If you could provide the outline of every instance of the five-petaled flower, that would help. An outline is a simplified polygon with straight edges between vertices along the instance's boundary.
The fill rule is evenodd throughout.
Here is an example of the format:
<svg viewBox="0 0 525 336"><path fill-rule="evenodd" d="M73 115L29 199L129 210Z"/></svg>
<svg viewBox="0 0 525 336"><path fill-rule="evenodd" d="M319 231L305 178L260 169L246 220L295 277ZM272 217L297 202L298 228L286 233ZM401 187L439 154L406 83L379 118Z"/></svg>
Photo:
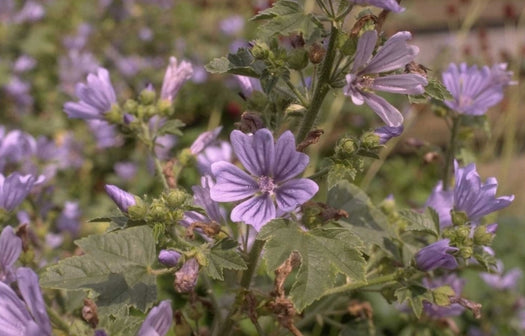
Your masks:
<svg viewBox="0 0 525 336"><path fill-rule="evenodd" d="M261 227L271 220L277 217L279 212L285 213L293 211L300 205L312 198L318 190L318 186L314 181L304 178L294 178L305 169L309 161L308 155L296 151L295 138L289 130L283 133L275 143L271 132L267 129L259 129L252 136L235 130L231 134L231 142L235 153L248 173L228 162L223 161L214 163L211 168L217 182L211 189L211 199L220 202L231 202L249 199L237 205L231 212L231 219L235 222L243 221L259 231Z"/></svg>

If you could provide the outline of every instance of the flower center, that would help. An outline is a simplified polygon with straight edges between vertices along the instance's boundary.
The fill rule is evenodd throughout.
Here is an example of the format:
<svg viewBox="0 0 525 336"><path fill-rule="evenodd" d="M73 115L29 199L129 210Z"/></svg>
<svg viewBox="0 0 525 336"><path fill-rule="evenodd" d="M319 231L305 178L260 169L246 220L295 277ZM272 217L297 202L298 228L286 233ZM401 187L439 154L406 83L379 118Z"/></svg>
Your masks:
<svg viewBox="0 0 525 336"><path fill-rule="evenodd" d="M258 178L258 183L260 191L264 193L268 193L273 194L273 192L276 186L274 183L273 178L266 176L262 176Z"/></svg>

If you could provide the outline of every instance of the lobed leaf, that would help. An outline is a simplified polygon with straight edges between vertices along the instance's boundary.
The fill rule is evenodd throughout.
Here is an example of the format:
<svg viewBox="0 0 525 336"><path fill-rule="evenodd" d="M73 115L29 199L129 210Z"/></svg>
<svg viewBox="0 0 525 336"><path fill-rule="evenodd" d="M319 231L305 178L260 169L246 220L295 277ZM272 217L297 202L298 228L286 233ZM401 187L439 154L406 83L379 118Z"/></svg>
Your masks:
<svg viewBox="0 0 525 336"><path fill-rule="evenodd" d="M214 279L224 281L223 269L242 270L247 269L247 265L239 253L238 248L237 250L238 245L235 241L228 239L223 239L215 244L211 249L204 249L203 253L206 258L206 262L204 266L204 269L209 276Z"/></svg>

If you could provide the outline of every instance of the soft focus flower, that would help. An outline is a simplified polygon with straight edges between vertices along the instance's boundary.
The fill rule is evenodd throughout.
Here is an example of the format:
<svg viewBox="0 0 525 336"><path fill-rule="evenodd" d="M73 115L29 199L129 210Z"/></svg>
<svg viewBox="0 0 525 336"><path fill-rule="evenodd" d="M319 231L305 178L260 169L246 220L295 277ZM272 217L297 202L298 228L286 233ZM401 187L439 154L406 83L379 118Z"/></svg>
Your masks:
<svg viewBox="0 0 525 336"><path fill-rule="evenodd" d="M190 147L190 151L192 155L197 155L201 152L209 145L215 141L218 135L222 129L222 126L220 126L214 129L215 130L205 132L199 135L195 141L194 141Z"/></svg>
<svg viewBox="0 0 525 336"><path fill-rule="evenodd" d="M400 136L402 133L404 129L405 128L401 125L402 126L394 127L385 126L375 129L374 133L379 136L380 140L379 141L380 144L386 144L391 138Z"/></svg>
<svg viewBox="0 0 525 336"><path fill-rule="evenodd" d="M39 20L44 17L45 13L44 7L40 4L34 1L27 1L19 12L15 15L13 19L15 23L34 22Z"/></svg>
<svg viewBox="0 0 525 336"><path fill-rule="evenodd" d="M211 169L211 165L216 162L223 161L232 162L232 154L233 154L231 145L227 141L222 141L215 145L211 145L205 148L197 157L197 166L202 176L203 175L212 175Z"/></svg>
<svg viewBox="0 0 525 336"><path fill-rule="evenodd" d="M411 37L410 33L406 31L396 33L372 56L378 37L376 30L369 30L362 34L358 42L353 65L351 71L346 77L347 85L343 88L344 94L351 97L354 104L359 105L365 103L372 108L379 117L390 127L400 127L403 121L403 116L398 110L383 98L377 95L372 91L381 91L400 94L420 94L424 92L424 88L427 84L426 78L417 74L391 74L379 77L378 74L395 70L403 67L414 59L418 53L419 49L406 43Z"/></svg>
<svg viewBox="0 0 525 336"><path fill-rule="evenodd" d="M110 80L108 71L103 68L98 68L97 74L89 74L87 77L87 84L79 83L76 86L76 94L80 101L78 102L66 102L63 109L70 118L93 119L99 119L104 120L104 115L111 110L112 105L116 103L116 95Z"/></svg>
<svg viewBox="0 0 525 336"><path fill-rule="evenodd" d="M161 92L161 99L166 100L172 102L175 97L183 84L192 77L193 71L192 64L184 60L179 64L175 57L170 57L170 63L166 71L163 82Z"/></svg>
<svg viewBox="0 0 525 336"><path fill-rule="evenodd" d="M81 211L78 202L72 201L66 201L63 209L60 215L57 220L57 228L61 231L65 231L70 232L72 236L78 235L80 223Z"/></svg>
<svg viewBox="0 0 525 336"><path fill-rule="evenodd" d="M451 101L445 101L447 106L461 114L476 115L484 115L488 109L500 102L503 98L503 88L511 84L512 72L506 70L507 65L503 63L497 64L490 68L486 65L480 69L475 65L468 67L466 63L462 63L458 65L451 63L446 71L442 73L443 83L455 99Z"/></svg>
<svg viewBox="0 0 525 336"><path fill-rule="evenodd" d="M444 286L450 286L455 292L456 296L460 296L462 290L464 286L465 281L457 276L456 274L450 274L445 276L431 279L427 278L423 278L423 285L429 289L433 289ZM460 315L465 309L464 307L457 303L453 303L448 306L441 306L437 305L424 301L423 304L425 314L431 317L436 318L440 318L456 316Z"/></svg>
<svg viewBox="0 0 525 336"><path fill-rule="evenodd" d="M171 158L170 152L173 147L177 142L177 137L170 134L166 134L161 136L156 137L154 149L155 155L158 158L162 160L167 160ZM156 115L148 121L148 126L152 134L154 134L165 124L166 120L165 118L162 118Z"/></svg>
<svg viewBox="0 0 525 336"><path fill-rule="evenodd" d="M439 268L443 268L451 270L457 268L458 264L454 256L448 253L453 252L460 250L457 248L449 246L451 240L447 239L443 239L429 245L420 250L415 256L416 266L420 269L424 271L430 271Z"/></svg>
<svg viewBox="0 0 525 336"><path fill-rule="evenodd" d="M92 120L87 120L88 125L97 143L97 148L101 149L113 147L118 147L122 146L123 142L122 138L117 131L116 126L109 123L103 120L94 119Z"/></svg>
<svg viewBox="0 0 525 336"><path fill-rule="evenodd" d="M22 250L22 242L20 238L16 234L11 226L6 226L2 231L0 235L0 282L4 282L8 284L15 280L15 276L13 266L19 257Z"/></svg>
<svg viewBox="0 0 525 336"><path fill-rule="evenodd" d="M400 6L396 0L350 0L351 3L353 3L366 6L366 5L370 5L389 10L393 12L401 12L405 10L404 8Z"/></svg>
<svg viewBox="0 0 525 336"><path fill-rule="evenodd" d="M258 91L262 92L263 91L261 85L260 80L256 78L246 76L238 75L234 75L234 77L237 81L241 89L242 93L245 97L251 97L251 96L254 91Z"/></svg>
<svg viewBox="0 0 525 336"><path fill-rule="evenodd" d="M493 288L500 290L507 290L514 289L517 287L519 279L522 277L522 271L518 268L514 268L510 270L504 275L503 272L503 263L498 260L496 268L496 274L486 273L480 273L480 277L485 281L485 283Z"/></svg>
<svg viewBox="0 0 525 336"><path fill-rule="evenodd" d="M23 56L18 57L13 65L13 71L15 72L22 73L30 70L34 68L36 64L36 60L30 56L26 55L21 55Z"/></svg>
<svg viewBox="0 0 525 336"><path fill-rule="evenodd" d="M187 293L192 291L196 285L198 278L199 268L199 264L195 258L191 258L185 262L181 268L175 274L175 280L174 282L175 290L180 293Z"/></svg>
<svg viewBox="0 0 525 336"><path fill-rule="evenodd" d="M29 268L22 267L17 270L16 274L18 287L23 299L22 301L13 290L4 283L0 282L0 329L4 336L52 336L51 325L46 310L46 308L38 282L38 276Z"/></svg>
<svg viewBox="0 0 525 336"><path fill-rule="evenodd" d="M173 267L177 264L180 259L181 255L179 252L171 250L161 250L158 257L159 262L169 267Z"/></svg>
<svg viewBox="0 0 525 336"><path fill-rule="evenodd" d="M164 336L169 330L172 323L173 318L173 314L170 300L164 300L157 306L151 309L151 310L147 316L137 334L137 336Z"/></svg>
<svg viewBox="0 0 525 336"><path fill-rule="evenodd" d="M4 88L8 95L9 95L16 101L17 105L25 108L33 104L33 98L30 93L31 89L31 85L27 82L22 80L17 76L12 76L6 84L5 84Z"/></svg>
<svg viewBox="0 0 525 336"><path fill-rule="evenodd" d="M245 21L243 17L238 15L234 15L227 18L221 21L220 20L219 26L221 31L226 35L234 35L240 32L244 27L244 25Z"/></svg>
<svg viewBox="0 0 525 336"><path fill-rule="evenodd" d="M444 190L442 181L439 181L437 185L434 188L425 205L425 207L432 207L437 213L439 217L440 227L443 228L452 225L452 221L450 212L454 206L454 191L449 189L450 190Z"/></svg>
<svg viewBox="0 0 525 336"><path fill-rule="evenodd" d="M19 205L28 195L34 186L42 182L43 178L41 175L38 179L32 175L21 175L16 172L6 177L0 173L0 207L8 211L11 211Z"/></svg>
<svg viewBox="0 0 525 336"><path fill-rule="evenodd" d="M216 183L211 189L211 199L220 202L231 202L249 199L237 205L231 212L231 220L237 222L243 221L258 230L269 221L277 217L276 205L279 210L286 213L294 210L300 205L312 198L318 190L317 184L313 180L302 178L294 178L305 169L309 161L308 155L296 151L295 138L289 130L283 133L275 143L271 132L267 129L259 129L252 135L248 135L236 130L231 133L231 142L235 153L248 172L247 173L229 162L222 161L212 164L212 171L216 179Z"/></svg>
<svg viewBox="0 0 525 336"><path fill-rule="evenodd" d="M110 185L106 184L105 187L106 192L118 207L123 212L127 213L129 207L135 205L136 205L136 200L134 195L123 190L114 185Z"/></svg>
<svg viewBox="0 0 525 336"><path fill-rule="evenodd" d="M122 179L126 181L132 180L135 176L137 172L137 166L135 163L128 161L124 161L126 162L117 162L114 166L115 173Z"/></svg>
<svg viewBox="0 0 525 336"><path fill-rule="evenodd" d="M89 52L83 52L76 49L68 49L68 53L64 55L61 55L58 61L60 84L63 91L70 95L75 94L75 85L83 79L88 74L96 71L99 66L98 62L93 54Z"/></svg>
<svg viewBox="0 0 525 336"><path fill-rule="evenodd" d="M20 162L25 160L32 155L36 153L37 144L35 140L31 135L19 130L13 130L9 132L6 132L4 127L0 126L0 171L3 170L5 164L15 162Z"/></svg>
<svg viewBox="0 0 525 336"><path fill-rule="evenodd" d="M192 188L194 195L194 204L205 209L206 216L196 211L186 211L184 215L184 219L179 222L186 227L195 222L207 223L214 222L220 224L225 222L225 216L218 203L211 198L210 192L214 184L212 178L209 176L203 176L201 179L201 186L193 186Z"/></svg>

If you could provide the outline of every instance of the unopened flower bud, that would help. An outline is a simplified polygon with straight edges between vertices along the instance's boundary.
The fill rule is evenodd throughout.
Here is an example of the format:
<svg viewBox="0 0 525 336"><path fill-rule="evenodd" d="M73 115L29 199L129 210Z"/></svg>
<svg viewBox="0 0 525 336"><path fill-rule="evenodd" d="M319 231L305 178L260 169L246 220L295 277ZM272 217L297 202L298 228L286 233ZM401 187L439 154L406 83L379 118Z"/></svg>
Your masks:
<svg viewBox="0 0 525 336"><path fill-rule="evenodd" d="M455 231L455 241L458 242L464 242L469 238L470 234L470 228L466 226L460 226L462 227L457 227Z"/></svg>
<svg viewBox="0 0 525 336"><path fill-rule="evenodd" d="M156 98L156 94L154 90L148 87L148 88L145 89L141 91L141 92L139 95L139 101L144 105L150 105L154 104Z"/></svg>
<svg viewBox="0 0 525 336"><path fill-rule="evenodd" d="M136 115L137 112L138 102L132 99L128 99L124 104L124 106L123 107L125 112L134 115Z"/></svg>
<svg viewBox="0 0 525 336"><path fill-rule="evenodd" d="M309 59L312 64L317 64L321 63L325 56L326 52L326 51L320 44L316 43L315 43L311 46L310 50L309 55L308 54Z"/></svg>
<svg viewBox="0 0 525 336"><path fill-rule="evenodd" d="M172 115L174 111L173 106L170 101L166 100L159 100L157 104L157 108L159 112L159 114L163 116L168 117Z"/></svg>
<svg viewBox="0 0 525 336"><path fill-rule="evenodd" d="M286 108L285 113L288 116L298 117L302 117L307 110L304 106L297 104L291 104Z"/></svg>
<svg viewBox="0 0 525 336"><path fill-rule="evenodd" d="M165 219L169 211L168 210L165 206L160 200L156 199L151 204L149 208L148 215L152 220L160 220Z"/></svg>
<svg viewBox="0 0 525 336"><path fill-rule="evenodd" d="M354 140L350 138L346 138L342 140L339 147L341 152L343 152L346 154L352 154L357 150L357 146Z"/></svg>
<svg viewBox="0 0 525 336"><path fill-rule="evenodd" d="M372 148L376 147L380 145L380 138L376 133L372 132L365 132L361 137L361 144L366 148Z"/></svg>
<svg viewBox="0 0 525 336"><path fill-rule="evenodd" d="M134 199L138 202L136 204L129 207L127 211L128 215L131 220L143 220L145 217L147 213L147 206L137 197Z"/></svg>
<svg viewBox="0 0 525 336"><path fill-rule="evenodd" d="M270 52L267 45L266 47L266 44L257 42L251 49L251 52L255 59L265 59L269 57L270 53Z"/></svg>
<svg viewBox="0 0 525 336"><path fill-rule="evenodd" d="M157 111L155 107L150 105L144 107L144 116L148 119L156 115Z"/></svg>
<svg viewBox="0 0 525 336"><path fill-rule="evenodd" d="M174 284L175 290L180 293L187 293L192 291L196 285L198 277L199 269L199 264L195 258L192 258L187 261L183 265L180 270L175 273L175 277Z"/></svg>
<svg viewBox="0 0 525 336"><path fill-rule="evenodd" d="M492 243L494 236L494 234L488 232L487 226L479 226L475 228L474 233L473 239L475 244L480 245L488 246Z"/></svg>
<svg viewBox="0 0 525 336"><path fill-rule="evenodd" d="M184 203L189 198L188 194L183 191L179 189L176 189L171 191L166 195L166 199L167 205L171 208L176 208L181 207Z"/></svg>
<svg viewBox="0 0 525 336"><path fill-rule="evenodd" d="M119 208L121 211L127 213L129 208L137 203L134 195L123 190L113 185L105 185L105 189L107 193L114 202Z"/></svg>
<svg viewBox="0 0 525 336"><path fill-rule="evenodd" d="M292 49L288 55L287 60L288 66L292 69L297 70L301 70L305 68L308 64L308 55L307 51L301 48L301 49Z"/></svg>
<svg viewBox="0 0 525 336"><path fill-rule="evenodd" d="M460 247L459 253L464 259L468 259L468 258L472 257L473 253L473 251L472 247L462 247L461 249Z"/></svg>
<svg viewBox="0 0 525 336"><path fill-rule="evenodd" d="M451 211L451 216L453 225L457 226L461 226L465 225L468 221L468 217L466 213L461 211L453 211L455 210Z"/></svg>
<svg viewBox="0 0 525 336"><path fill-rule="evenodd" d="M158 257L159 262L169 267L173 267L177 265L179 260L180 260L181 255L179 252L171 250L161 250Z"/></svg>
<svg viewBox="0 0 525 336"><path fill-rule="evenodd" d="M110 110L105 115L105 119L109 122L114 124L118 124L122 123L123 119L123 116L121 112L120 108L117 104L113 104Z"/></svg>

